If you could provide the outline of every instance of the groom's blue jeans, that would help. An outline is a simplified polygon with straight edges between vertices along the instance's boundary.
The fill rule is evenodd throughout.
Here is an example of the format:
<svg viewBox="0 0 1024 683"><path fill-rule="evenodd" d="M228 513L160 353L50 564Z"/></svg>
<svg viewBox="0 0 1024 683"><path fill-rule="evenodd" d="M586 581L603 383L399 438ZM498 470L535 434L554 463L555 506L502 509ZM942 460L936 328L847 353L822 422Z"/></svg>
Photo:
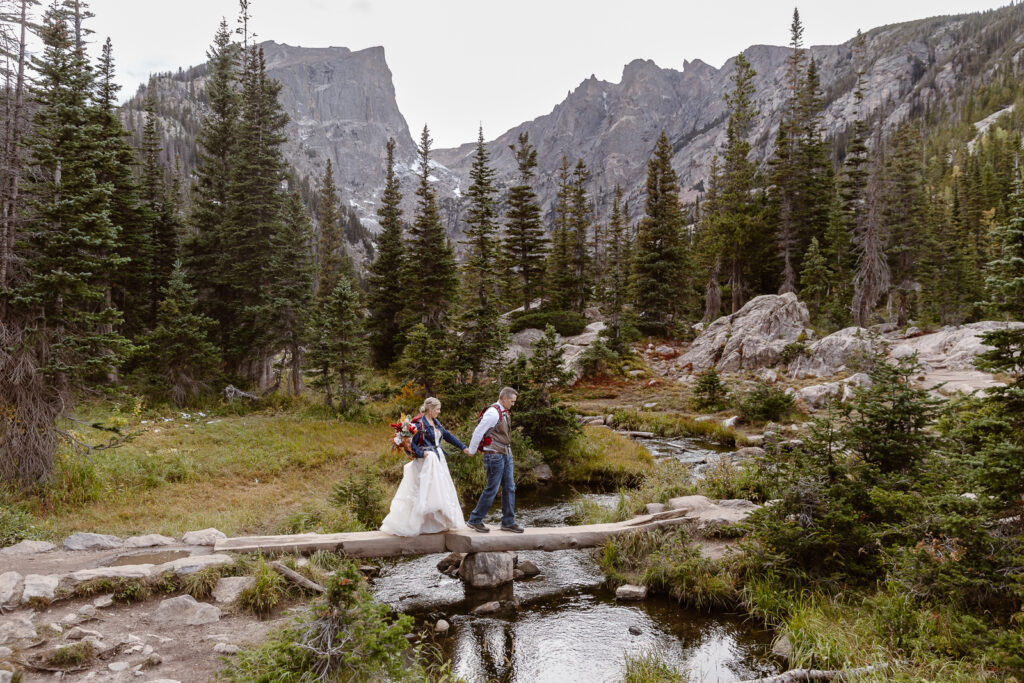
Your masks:
<svg viewBox="0 0 1024 683"><path fill-rule="evenodd" d="M469 522L482 523L484 516L489 512L500 485L502 492L502 513L501 526L512 526L515 522L514 504L515 488L512 456L492 453L484 453L483 458L487 480L486 486L469 518Z"/></svg>

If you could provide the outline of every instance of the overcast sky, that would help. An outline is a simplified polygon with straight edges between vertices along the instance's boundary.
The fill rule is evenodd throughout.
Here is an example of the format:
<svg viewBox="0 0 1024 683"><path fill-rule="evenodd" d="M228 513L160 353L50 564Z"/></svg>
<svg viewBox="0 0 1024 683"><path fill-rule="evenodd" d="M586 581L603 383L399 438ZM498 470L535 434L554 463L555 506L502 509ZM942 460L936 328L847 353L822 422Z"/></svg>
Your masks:
<svg viewBox="0 0 1024 683"><path fill-rule="evenodd" d="M355 50L382 44L393 76L399 106L415 138L425 122L430 126L436 147L449 147L474 140L480 123L488 140L518 124L547 113L591 73L603 80L619 83L624 65L636 58L651 59L660 66L682 70L684 60L700 59L716 67L751 44L788 44L793 0L417 0L251 0L252 27L258 39L307 47L342 46ZM222 15L234 25L238 12L238 0L91 0L96 42L111 37L124 96L132 94L151 72L173 70L201 63ZM980 11L1006 5L1008 0L818 0L797 4L805 27L805 45L844 43L858 30L936 15Z"/></svg>

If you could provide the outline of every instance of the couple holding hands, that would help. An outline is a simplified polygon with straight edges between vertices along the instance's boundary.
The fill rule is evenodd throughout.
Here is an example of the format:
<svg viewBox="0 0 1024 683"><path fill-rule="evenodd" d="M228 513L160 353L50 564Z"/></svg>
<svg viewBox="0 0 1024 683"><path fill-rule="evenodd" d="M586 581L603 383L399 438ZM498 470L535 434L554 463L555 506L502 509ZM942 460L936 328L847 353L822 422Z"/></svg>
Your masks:
<svg viewBox="0 0 1024 683"><path fill-rule="evenodd" d="M506 386L501 390L497 402L483 411L468 448L438 421L442 403L437 398L427 397L420 409L422 416L416 420L416 430L409 445L413 457L404 467L402 480L381 527L384 532L400 536L412 536L468 527L485 534L490 529L482 521L492 505L499 488L502 496L501 530L521 534L524 529L515 522L514 501L515 489L511 448L511 428L509 411L515 404L518 391ZM466 523L441 445L446 440L470 456L481 449L488 482Z"/></svg>

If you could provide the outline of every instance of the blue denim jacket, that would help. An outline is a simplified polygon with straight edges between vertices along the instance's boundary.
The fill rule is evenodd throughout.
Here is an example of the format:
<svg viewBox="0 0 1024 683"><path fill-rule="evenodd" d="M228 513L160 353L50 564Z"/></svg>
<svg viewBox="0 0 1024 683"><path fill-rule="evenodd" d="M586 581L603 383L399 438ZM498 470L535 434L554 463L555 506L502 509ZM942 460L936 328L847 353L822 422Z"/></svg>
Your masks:
<svg viewBox="0 0 1024 683"><path fill-rule="evenodd" d="M433 449L434 437L434 430L425 418L421 418L418 422L419 430L416 435L412 438L411 447L417 458L421 458L425 456L425 449ZM462 450L467 448L461 441L447 430L440 421L435 418L434 422L440 430L441 439L447 441Z"/></svg>

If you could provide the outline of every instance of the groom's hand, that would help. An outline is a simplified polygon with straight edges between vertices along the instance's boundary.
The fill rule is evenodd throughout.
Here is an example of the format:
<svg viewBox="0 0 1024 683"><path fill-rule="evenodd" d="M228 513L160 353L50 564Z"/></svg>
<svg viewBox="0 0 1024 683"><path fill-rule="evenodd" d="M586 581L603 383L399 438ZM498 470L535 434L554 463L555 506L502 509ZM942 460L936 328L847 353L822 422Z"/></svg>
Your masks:
<svg viewBox="0 0 1024 683"><path fill-rule="evenodd" d="M463 449L463 453L467 455L473 455L473 453L471 453L468 447Z"/></svg>

